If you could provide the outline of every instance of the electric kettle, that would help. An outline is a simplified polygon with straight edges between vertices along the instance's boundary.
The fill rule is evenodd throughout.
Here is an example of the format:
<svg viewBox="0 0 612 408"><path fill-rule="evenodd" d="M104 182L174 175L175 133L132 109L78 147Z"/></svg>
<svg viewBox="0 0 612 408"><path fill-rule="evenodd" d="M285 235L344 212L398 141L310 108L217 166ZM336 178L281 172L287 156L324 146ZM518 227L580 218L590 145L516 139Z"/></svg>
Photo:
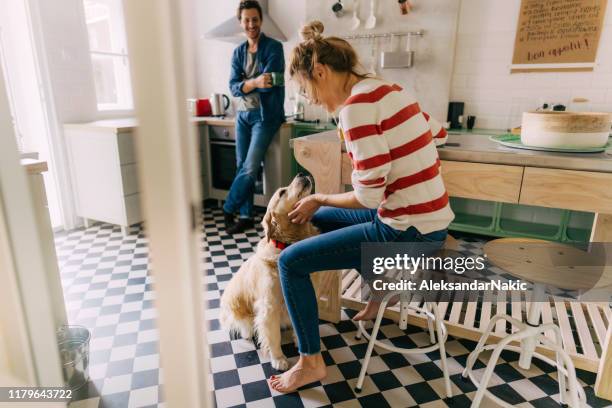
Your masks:
<svg viewBox="0 0 612 408"><path fill-rule="evenodd" d="M224 94L216 93L212 93L210 99L211 107L213 116L224 116L226 111L230 105L230 100L228 96Z"/></svg>

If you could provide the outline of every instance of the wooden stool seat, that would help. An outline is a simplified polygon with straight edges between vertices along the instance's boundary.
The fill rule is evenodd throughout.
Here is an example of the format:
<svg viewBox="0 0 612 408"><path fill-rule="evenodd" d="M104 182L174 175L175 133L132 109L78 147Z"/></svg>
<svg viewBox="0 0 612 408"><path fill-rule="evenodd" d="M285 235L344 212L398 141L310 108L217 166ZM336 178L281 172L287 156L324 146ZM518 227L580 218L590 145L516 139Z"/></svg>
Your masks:
<svg viewBox="0 0 612 408"><path fill-rule="evenodd" d="M606 258L605 253L590 253L577 248L559 243L535 239L519 238L503 238L490 241L483 248L488 261L511 275L524 281L552 286L562 289L585 291L598 287L608 286L612 283L610 277L612 273L612 267L606 267Z"/></svg>

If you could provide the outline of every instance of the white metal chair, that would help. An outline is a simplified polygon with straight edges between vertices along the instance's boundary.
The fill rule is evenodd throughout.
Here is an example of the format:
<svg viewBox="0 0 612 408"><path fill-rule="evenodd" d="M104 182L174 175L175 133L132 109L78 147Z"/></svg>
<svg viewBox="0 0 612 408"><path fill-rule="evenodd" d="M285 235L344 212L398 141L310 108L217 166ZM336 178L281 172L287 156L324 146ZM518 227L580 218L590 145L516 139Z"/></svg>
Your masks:
<svg viewBox="0 0 612 408"><path fill-rule="evenodd" d="M390 351L407 355L414 354L428 353L432 351L439 350L447 397L452 398L452 392L446 358L445 343L448 336L447 330L443 321L443 316L440 316L437 303L425 301L422 308L411 305L411 294L406 291L392 291L383 297L371 334L368 334L363 321L359 321L358 330L356 338L361 339L362 334L369 341L362 365L361 371L355 389L355 393L360 393L362 389L368 366L374 346L380 347ZM409 310L414 310L427 316L430 339L432 344L429 346L413 348L400 348L389 344L383 343L376 339L379 331L384 312L390 299L395 296L400 296L399 305L400 311L399 328L403 330L407 329L408 313Z"/></svg>

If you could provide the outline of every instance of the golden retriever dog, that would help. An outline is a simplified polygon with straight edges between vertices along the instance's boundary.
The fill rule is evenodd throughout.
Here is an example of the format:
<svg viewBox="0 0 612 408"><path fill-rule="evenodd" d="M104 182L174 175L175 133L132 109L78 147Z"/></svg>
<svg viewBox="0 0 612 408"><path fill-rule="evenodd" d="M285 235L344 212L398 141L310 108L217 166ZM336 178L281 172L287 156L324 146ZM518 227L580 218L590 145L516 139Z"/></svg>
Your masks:
<svg viewBox="0 0 612 408"><path fill-rule="evenodd" d="M249 339L255 334L264 353L269 353L272 366L279 371L289 369L289 363L281 348L281 328L292 327L282 293L277 262L282 250L285 246L317 234L317 230L311 223L295 224L290 221L288 215L297 201L311 193L312 183L309 177L298 174L288 187L281 188L273 195L268 205L266 214L261 222L266 236L258 243L254 255L249 258L232 278L225 289L220 302L220 321L223 327L232 334L239 333L242 338ZM313 274L313 282L317 288L315 280L317 274Z"/></svg>

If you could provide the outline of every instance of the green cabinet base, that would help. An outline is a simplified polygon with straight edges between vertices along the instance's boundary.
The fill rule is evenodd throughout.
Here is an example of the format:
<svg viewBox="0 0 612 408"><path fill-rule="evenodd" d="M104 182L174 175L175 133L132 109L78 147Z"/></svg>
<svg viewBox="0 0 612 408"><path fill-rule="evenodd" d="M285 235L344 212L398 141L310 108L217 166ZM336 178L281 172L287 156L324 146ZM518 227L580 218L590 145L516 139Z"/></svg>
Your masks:
<svg viewBox="0 0 612 408"><path fill-rule="evenodd" d="M595 214L561 209L555 209L523 205L456 198L451 198L451 207L455 213L455 219L448 228L451 230L500 237L523 237L570 243L583 243L588 242Z"/></svg>

